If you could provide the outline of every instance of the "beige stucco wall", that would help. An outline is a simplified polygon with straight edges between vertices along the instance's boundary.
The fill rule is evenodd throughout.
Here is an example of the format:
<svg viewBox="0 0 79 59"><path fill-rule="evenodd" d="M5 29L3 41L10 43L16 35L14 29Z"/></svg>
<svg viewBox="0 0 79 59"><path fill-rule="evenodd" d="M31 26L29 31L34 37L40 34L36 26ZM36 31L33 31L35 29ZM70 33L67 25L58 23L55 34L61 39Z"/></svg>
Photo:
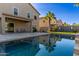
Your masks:
<svg viewBox="0 0 79 59"><path fill-rule="evenodd" d="M15 21L15 32L19 31L20 32L24 31L28 32L32 31L29 29L31 29L30 24L30 22L28 23L20 21Z"/></svg>
<svg viewBox="0 0 79 59"><path fill-rule="evenodd" d="M9 19L5 22L8 23L14 23L14 32L20 32L24 31L29 32L31 31L31 22L17 21L19 20L14 19L10 20L12 19Z"/></svg>
<svg viewBox="0 0 79 59"><path fill-rule="evenodd" d="M19 15L17 15L23 17L27 18L27 14L30 13L31 15L30 14L30 19L32 19L32 27L33 27L37 26L37 22L34 18L34 16L37 16L37 21L39 18L39 13L37 12L36 11L33 7L32 9L32 6L27 3L0 3L0 17L2 13L4 13L14 15L14 11L13 13L14 9L12 8L16 8L19 9Z"/></svg>
<svg viewBox="0 0 79 59"><path fill-rule="evenodd" d="M38 21L38 31L42 30L42 28L45 32L46 29L46 32L49 27L49 21L44 18L40 18Z"/></svg>
<svg viewBox="0 0 79 59"><path fill-rule="evenodd" d="M47 19L44 17L40 17L38 21L38 30L41 31L39 30L43 31L41 30L47 31L49 28L49 19ZM50 20L50 24L52 25L56 25L57 24L57 20L53 18L54 19ZM59 24L58 23L58 25L59 25Z"/></svg>
<svg viewBox="0 0 79 59"><path fill-rule="evenodd" d="M26 17L27 17L27 13L31 13L31 18L34 19L34 17L32 16L36 15L38 19L39 15L28 3L0 3L0 13L5 13L14 15L13 10L14 12L13 8L18 8L19 10L19 16Z"/></svg>
<svg viewBox="0 0 79 59"><path fill-rule="evenodd" d="M49 21L43 18L39 20L39 27L49 27Z"/></svg>
<svg viewBox="0 0 79 59"><path fill-rule="evenodd" d="M1 32L1 18L0 20L0 34Z"/></svg>
<svg viewBox="0 0 79 59"><path fill-rule="evenodd" d="M17 8L19 11L19 15L18 16L27 18L27 14L30 13L31 14L30 17L31 21L32 25L31 23L32 27L35 27L36 25L36 29L38 27L37 24L38 24L37 21L38 19L39 21L39 14L30 4L26 3L0 3L0 17L3 18L5 17L2 16L2 12L3 13L14 15L14 9L12 8ZM21 22L17 21L19 22L14 22L16 26L15 29L19 28L17 29L24 28L23 26L27 25L27 27L25 28L29 28L30 24L25 23L27 24L24 23L26 22ZM37 20L35 20L34 17L35 15L37 18ZM31 29L27 29L25 30L29 31ZM18 24L19 24L19 25L18 26ZM20 24L21 24L21 25L20 26Z"/></svg>

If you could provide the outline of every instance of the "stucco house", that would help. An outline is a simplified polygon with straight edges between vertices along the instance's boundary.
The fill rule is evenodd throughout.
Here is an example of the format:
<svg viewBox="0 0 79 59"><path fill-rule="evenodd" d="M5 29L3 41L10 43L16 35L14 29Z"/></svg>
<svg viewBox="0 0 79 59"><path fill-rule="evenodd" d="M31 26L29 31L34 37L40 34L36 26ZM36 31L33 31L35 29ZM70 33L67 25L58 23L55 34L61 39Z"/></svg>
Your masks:
<svg viewBox="0 0 79 59"><path fill-rule="evenodd" d="M51 25L52 30L53 28L53 26L57 25L58 26L62 26L63 24L64 23L60 20L55 19L55 18L51 20L51 22L49 26L49 21L49 20L44 17L40 17L38 21L38 25L39 23L38 27L38 31L48 32L46 31L51 27L48 27Z"/></svg>
<svg viewBox="0 0 79 59"><path fill-rule="evenodd" d="M38 25L37 21L39 18L40 13L29 3L0 3L0 33L4 34L8 32L30 32L34 29L32 29L33 27L37 28L37 23Z"/></svg>
<svg viewBox="0 0 79 59"><path fill-rule="evenodd" d="M43 17L40 17L38 21L38 31L42 32L46 32L49 28L49 25L48 20Z"/></svg>
<svg viewBox="0 0 79 59"><path fill-rule="evenodd" d="M63 24L62 20L58 19L60 20L56 20L56 25L58 26L62 26L64 23Z"/></svg>

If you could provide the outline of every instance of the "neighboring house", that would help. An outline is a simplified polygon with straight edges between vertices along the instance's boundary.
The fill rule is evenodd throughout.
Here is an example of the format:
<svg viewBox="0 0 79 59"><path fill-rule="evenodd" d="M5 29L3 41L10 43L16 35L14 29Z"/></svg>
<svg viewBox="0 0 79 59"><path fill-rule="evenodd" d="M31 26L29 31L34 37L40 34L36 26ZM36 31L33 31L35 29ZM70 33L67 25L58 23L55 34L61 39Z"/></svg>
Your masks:
<svg viewBox="0 0 79 59"><path fill-rule="evenodd" d="M40 15L38 11L29 3L1 3L0 6L0 33L4 33L3 34L7 32L31 32L33 27L37 28L37 23L38 25L37 20L39 19L39 15Z"/></svg>
<svg viewBox="0 0 79 59"><path fill-rule="evenodd" d="M40 17L38 21L38 31L45 32L49 29L49 24L47 19L44 18L46 17Z"/></svg>
<svg viewBox="0 0 79 59"><path fill-rule="evenodd" d="M38 21L38 28L39 26L38 31L39 31L48 32L46 31L50 28L49 25L49 20L44 17L40 17ZM63 24L64 23L60 20L52 19L54 20L51 20L50 26L51 24L51 29L53 29L53 26L57 25L58 26L62 26Z"/></svg>
<svg viewBox="0 0 79 59"><path fill-rule="evenodd" d="M58 26L63 26L63 24L62 20L56 20L57 27Z"/></svg>

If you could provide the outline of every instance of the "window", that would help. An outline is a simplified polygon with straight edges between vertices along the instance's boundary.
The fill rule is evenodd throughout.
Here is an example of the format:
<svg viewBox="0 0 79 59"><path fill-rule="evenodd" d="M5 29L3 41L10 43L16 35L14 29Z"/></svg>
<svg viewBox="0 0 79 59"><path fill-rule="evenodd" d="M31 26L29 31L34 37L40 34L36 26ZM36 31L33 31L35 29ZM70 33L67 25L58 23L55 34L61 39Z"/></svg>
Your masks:
<svg viewBox="0 0 79 59"><path fill-rule="evenodd" d="M37 18L38 17L34 16L34 19L37 20Z"/></svg>
<svg viewBox="0 0 79 59"><path fill-rule="evenodd" d="M14 15L18 15L18 9L16 8L14 8Z"/></svg>
<svg viewBox="0 0 79 59"><path fill-rule="evenodd" d="M30 13L29 14L28 12L27 17L30 18Z"/></svg>
<svg viewBox="0 0 79 59"><path fill-rule="evenodd" d="M45 23L45 20L42 21Z"/></svg>
<svg viewBox="0 0 79 59"><path fill-rule="evenodd" d="M54 22L55 24L55 21Z"/></svg>

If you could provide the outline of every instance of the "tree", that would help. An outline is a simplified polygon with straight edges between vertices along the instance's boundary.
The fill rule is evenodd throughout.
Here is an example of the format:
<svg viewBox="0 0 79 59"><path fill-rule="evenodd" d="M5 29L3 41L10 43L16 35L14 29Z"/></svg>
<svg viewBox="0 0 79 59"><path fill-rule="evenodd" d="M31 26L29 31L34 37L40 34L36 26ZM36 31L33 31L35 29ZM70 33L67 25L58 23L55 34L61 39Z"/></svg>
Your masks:
<svg viewBox="0 0 79 59"><path fill-rule="evenodd" d="M58 26L56 25L53 26L53 31L57 31L58 30Z"/></svg>
<svg viewBox="0 0 79 59"><path fill-rule="evenodd" d="M33 32L37 32L37 30L34 26L33 28Z"/></svg>
<svg viewBox="0 0 79 59"><path fill-rule="evenodd" d="M65 21L63 25L65 26L69 26L69 23L68 25Z"/></svg>
<svg viewBox="0 0 79 59"><path fill-rule="evenodd" d="M51 30L51 20L56 19L55 15L53 15L55 14L49 11L45 17L48 21L49 19L49 30Z"/></svg>
<svg viewBox="0 0 79 59"><path fill-rule="evenodd" d="M79 24L78 23L74 23L71 25L75 26L79 26Z"/></svg>

